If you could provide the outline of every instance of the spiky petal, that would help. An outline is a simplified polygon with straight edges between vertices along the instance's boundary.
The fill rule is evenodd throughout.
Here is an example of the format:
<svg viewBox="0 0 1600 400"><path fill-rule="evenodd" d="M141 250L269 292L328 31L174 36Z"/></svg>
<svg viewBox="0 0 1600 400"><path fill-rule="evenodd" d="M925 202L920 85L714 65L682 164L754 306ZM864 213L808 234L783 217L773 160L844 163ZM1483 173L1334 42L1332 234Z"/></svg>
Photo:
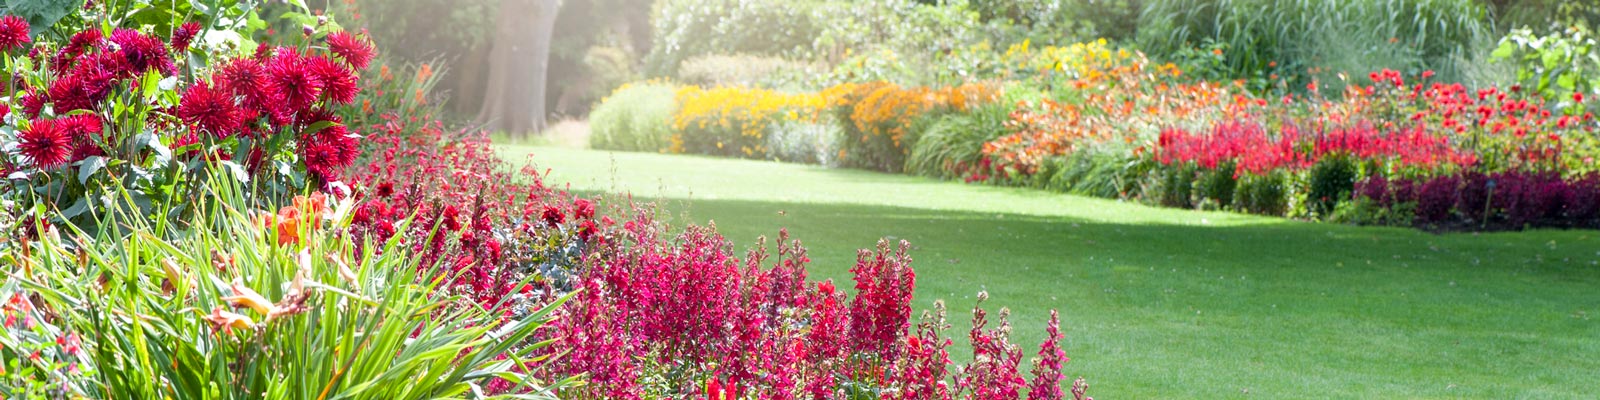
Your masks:
<svg viewBox="0 0 1600 400"><path fill-rule="evenodd" d="M42 169L49 169L59 166L68 162L74 150L74 144L70 133L65 131L61 125L51 120L38 120L32 122L27 129L19 133L18 151L30 160L33 165Z"/></svg>

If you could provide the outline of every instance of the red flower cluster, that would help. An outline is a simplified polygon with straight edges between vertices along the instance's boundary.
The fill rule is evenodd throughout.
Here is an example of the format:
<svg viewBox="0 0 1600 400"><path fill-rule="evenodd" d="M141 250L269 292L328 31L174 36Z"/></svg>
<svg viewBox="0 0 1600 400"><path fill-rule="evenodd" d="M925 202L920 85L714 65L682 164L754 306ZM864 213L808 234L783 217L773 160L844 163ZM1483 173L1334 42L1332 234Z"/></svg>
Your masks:
<svg viewBox="0 0 1600 400"><path fill-rule="evenodd" d="M485 307L510 308L506 299L529 288L517 285L539 265L572 265L585 254L577 250L603 241L608 219L598 219L593 203L544 186L537 169L509 170L483 136L469 136L462 139L447 137L441 124L404 121L391 115L382 124L360 128L368 150L360 165L347 171L349 184L356 189L351 231L357 242L382 243L399 234L403 243L421 256L421 266L448 265L456 278L450 289L469 296ZM342 148L326 148L338 138L352 137L336 124L317 134L325 137L303 143L313 157L346 157ZM408 218L414 218L408 226L401 225Z"/></svg>
<svg viewBox="0 0 1600 400"><path fill-rule="evenodd" d="M1380 161L1397 168L1412 168L1431 170L1441 166L1472 166L1478 161L1472 152L1457 148L1448 137L1437 135L1419 127L1380 132L1369 124L1318 128L1307 134L1298 125L1285 124L1276 135L1269 135L1261 124L1248 121L1236 120L1215 124L1207 134L1194 134L1175 128L1164 129L1158 138L1155 159L1163 164L1192 163L1204 169L1212 169L1234 164L1236 177L1242 174L1260 175L1279 170L1301 171L1327 156L1350 155L1362 160Z"/></svg>
<svg viewBox="0 0 1600 400"><path fill-rule="evenodd" d="M804 248L780 232L776 262L770 260L764 245L753 250L741 261L729 253L734 246L709 227L690 227L674 239L662 236L669 229L649 219L649 213L641 210L610 243L589 257L579 285L583 289L557 320L556 344L546 351L566 357L546 369L553 376L586 375L589 385L562 395L577 398L640 399L644 382L661 382L667 391L699 399L715 399L757 392L765 399L836 398L847 390L879 390L889 399L950 399L966 389L969 398L1018 399L1027 384L1016 371L1022 354L1005 343L1009 327L986 330L981 316L974 334L975 346L991 345L953 386L948 381L949 356L942 305L937 317L925 317L914 335L907 331L915 276L903 241L896 250L883 240L875 250L860 252L854 272L858 294L850 301L829 282L806 284ZM1057 384L1058 378L1039 378L1035 386ZM1004 356L996 363L986 356L993 348ZM1009 384L999 392L986 384L995 382Z"/></svg>

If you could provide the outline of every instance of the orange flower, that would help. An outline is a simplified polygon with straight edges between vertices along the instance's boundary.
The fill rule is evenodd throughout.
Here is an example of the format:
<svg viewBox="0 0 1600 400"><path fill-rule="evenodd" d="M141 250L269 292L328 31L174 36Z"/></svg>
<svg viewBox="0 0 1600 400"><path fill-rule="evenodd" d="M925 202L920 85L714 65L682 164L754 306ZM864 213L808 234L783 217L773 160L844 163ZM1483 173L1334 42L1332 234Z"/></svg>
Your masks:
<svg viewBox="0 0 1600 400"><path fill-rule="evenodd" d="M1220 49L1214 49L1213 48L1212 53L1217 56L1221 56L1223 55L1223 51Z"/></svg>
<svg viewBox="0 0 1600 400"><path fill-rule="evenodd" d="M423 83L427 80L432 77L433 71L430 64L422 64L417 76L417 83Z"/></svg>

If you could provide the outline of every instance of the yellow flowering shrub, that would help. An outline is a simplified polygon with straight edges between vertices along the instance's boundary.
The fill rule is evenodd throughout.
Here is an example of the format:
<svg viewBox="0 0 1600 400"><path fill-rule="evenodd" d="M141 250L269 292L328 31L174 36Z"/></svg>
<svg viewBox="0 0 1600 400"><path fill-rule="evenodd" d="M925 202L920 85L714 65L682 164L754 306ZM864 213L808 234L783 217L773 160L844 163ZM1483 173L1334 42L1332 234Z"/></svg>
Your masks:
<svg viewBox="0 0 1600 400"><path fill-rule="evenodd" d="M898 172L902 169L910 144L915 140L916 122L933 113L960 112L998 100L999 94L993 85L975 83L940 88L918 87L906 87L886 82L872 82L861 84L843 84L824 90L821 96L844 129L845 137L841 144L839 160L846 165Z"/></svg>
<svg viewBox="0 0 1600 400"><path fill-rule="evenodd" d="M1033 74L1058 76L1068 79L1100 79L1109 71L1129 64L1138 60L1137 54L1126 49L1112 48L1104 38L1095 41L1064 46L1048 46L1035 49L1027 39L1021 43L1013 45L1001 56L1001 64L1029 75Z"/></svg>
<svg viewBox="0 0 1600 400"><path fill-rule="evenodd" d="M766 141L769 134L779 123L813 121L824 104L823 97L816 93L790 94L757 88L723 87L708 89L695 86L686 86L679 89L676 95L677 108L671 124L673 131L671 151L678 153L693 153L762 159L769 158L769 150Z"/></svg>

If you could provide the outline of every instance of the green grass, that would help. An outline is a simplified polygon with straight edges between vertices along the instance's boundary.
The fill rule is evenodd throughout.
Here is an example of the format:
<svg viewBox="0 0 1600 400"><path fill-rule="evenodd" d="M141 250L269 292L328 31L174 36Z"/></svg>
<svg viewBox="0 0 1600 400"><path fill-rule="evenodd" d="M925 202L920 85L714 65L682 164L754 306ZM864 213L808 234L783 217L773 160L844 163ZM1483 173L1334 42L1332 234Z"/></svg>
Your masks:
<svg viewBox="0 0 1600 400"><path fill-rule="evenodd" d="M1437 235L1405 229L1355 227L1240 215L1154 208L1108 200L1016 189L941 182L913 177L753 161L540 147L506 147L503 155L516 161L533 152L537 164L554 170L549 182L569 182L575 192L630 192L637 198L662 198L681 223L715 221L719 230L743 247L785 226L812 251L811 277L848 282L856 248L870 248L880 236L911 240L918 274L917 307L924 310L936 299L947 299L961 337L975 292L989 290L992 307L1010 306L1019 344L1032 356L1050 308L1062 311L1068 375L1088 377L1096 398L1582 398L1592 395L1600 367L1600 231L1574 231Z"/></svg>

